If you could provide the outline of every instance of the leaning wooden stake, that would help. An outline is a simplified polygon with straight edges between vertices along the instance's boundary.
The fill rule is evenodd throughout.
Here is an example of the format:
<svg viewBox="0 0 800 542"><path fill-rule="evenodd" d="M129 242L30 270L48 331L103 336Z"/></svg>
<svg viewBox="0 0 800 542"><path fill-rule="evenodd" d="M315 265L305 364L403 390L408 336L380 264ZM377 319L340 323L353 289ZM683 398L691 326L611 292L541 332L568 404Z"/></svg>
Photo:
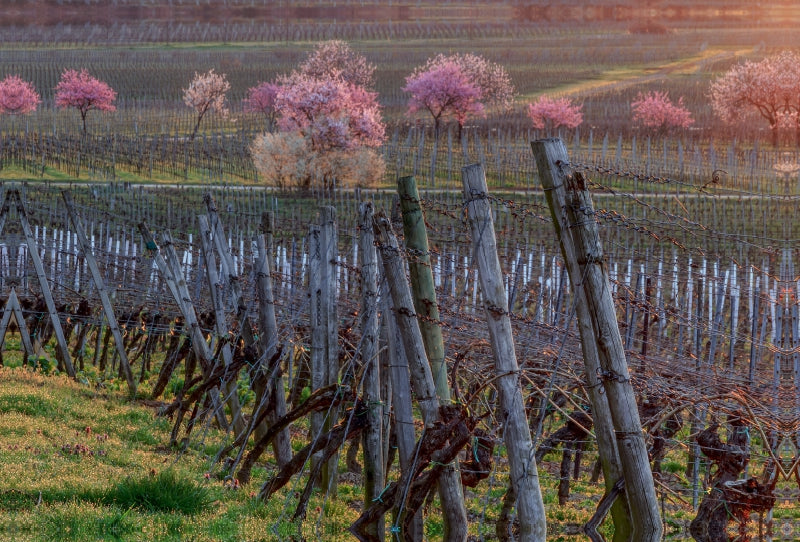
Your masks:
<svg viewBox="0 0 800 542"><path fill-rule="evenodd" d="M425 353L417 316L413 309L413 302L411 292L405 276L405 267L397 239L392 230L388 219L382 215L376 215L373 222L384 269L384 274L388 283L398 326L400 330L414 389L423 417L426 428L430 428L440 420L439 402L431 369ZM467 530L467 521L459 472L449 465L444 470L440 478L440 494L445 521L444 541L460 541L466 540Z"/></svg>
<svg viewBox="0 0 800 542"><path fill-rule="evenodd" d="M501 405L503 430L511 472L511 481L516 492L521 541L546 541L546 519L530 430L527 420L521 389L519 368L516 356L507 300L499 258L491 210L487 197L487 188L484 170L480 164L473 164L462 169L466 207L471 228L474 251L473 257L478 269L478 274L485 307Z"/></svg>
<svg viewBox="0 0 800 542"><path fill-rule="evenodd" d="M277 324L274 307L274 302L270 260L271 251L271 242L267 242L264 235L257 235L256 240L258 251L258 257L256 261L256 277L259 305L259 321L260 335L259 340L264 359L271 359L278 347L278 337ZM286 414L287 410L284 386L282 376L279 374L264 384L270 387L275 406L267 415L267 420L270 425ZM277 434L272 443L277 463L280 468L291 460L292 452L288 427ZM260 373L255 379L266 378L272 373L272 368L263 363L259 369ZM256 438L262 437L261 433L257 429Z"/></svg>
<svg viewBox="0 0 800 542"><path fill-rule="evenodd" d="M408 363L393 310L393 305L386 280L381 280L381 307L385 340L387 347L387 376L391 383L391 407L398 459L401 475L412 472L416 445L416 440L411 388ZM397 525L407 524L408 528L404 535L408 542L421 542L423 538L423 524L421 511L417 510L413 519L407 521L402 517L398 517ZM378 268L383 269L381 258L378 254Z"/></svg>
<svg viewBox="0 0 800 542"><path fill-rule="evenodd" d="M256 347L256 340L251 327L247 304L244 299L242 288L232 255L226 240L225 230L218 215L216 205L210 194L204 194L204 200L207 206L210 232L216 251L219 256L222 270L222 277L227 285L229 294L236 309L235 317L238 324L239 333L246 347ZM287 430L280 433L279 437L273 443L279 464L291 459L291 449ZM277 326L275 322L274 310L270 304L265 311L269 312L272 308L271 317L266 313L264 317L271 320L266 331L268 337L273 340L272 348L277 347ZM285 415L285 402L282 387L275 395L275 404L282 404L284 408L277 416ZM268 431L268 425L264 422L260 422L254 428L257 439ZM265 284L262 276L258 276L259 298L266 299L266 295L271 299L271 293L265 294L262 288ZM251 384L259 397L264 398L262 385L257 378ZM262 359L271 359L275 350L263 354ZM263 302L259 307L260 312L264 312ZM269 370L265 369L262 373L266 374Z"/></svg>
<svg viewBox="0 0 800 542"><path fill-rule="evenodd" d="M80 247L88 266L94 283L100 297L102 306L111 332L113 336L122 371L128 385L129 392L132 397L136 395L137 383L132 373L124 342L102 274L92 251L91 245L86 236L81 219L74 210L72 199L69 191L63 190L62 195L69 216L75 230Z"/></svg>
<svg viewBox="0 0 800 542"><path fill-rule="evenodd" d="M199 325L196 312L185 280L182 274L174 272L172 267L167 263L167 258L174 262L177 258L172 243L172 239L168 232L163 232L162 237L164 244L163 254L161 249L144 222L137 225L144 240L146 248L154 260L184 319L184 325L190 338L191 347L196 357L200 362L204 373L210 372L212 355L210 351L203 331ZM211 393L215 416L220 426L227 430L228 426L217 389L213 389Z"/></svg>
<svg viewBox="0 0 800 542"><path fill-rule="evenodd" d="M565 212L565 217L557 220L562 230L571 230L575 247L575 255L565 254L570 275L581 278L573 287L584 292L601 365L601 380L607 397L626 486L626 494L630 508L633 540L645 542L661 540L662 526L647 450L616 317L615 309L590 195L582 175L572 172L564 145L558 138L534 141L532 147L540 173L541 180L550 205L557 201L564 201L564 208L551 208L551 212L558 217Z"/></svg>
<svg viewBox="0 0 800 542"><path fill-rule="evenodd" d="M602 383L599 376L602 372L589 307L584 290L575 286L581 283L581 276L576 265L567 269L575 297L574 303L580 337L584 363L587 394L591 403L594 429L598 445L598 452L607 492L611 491L616 481L622 478L623 472L619 457L616 438L606 395L602 388ZM566 205L566 191L562 189L545 191L545 196L551 211L554 226L564 260L573 261L577 260L575 243L565 211ZM613 501L611 512L614 525L614 542L623 542L629 540L631 525L626 499L622 498ZM553 177L554 172L547 167L550 162L547 157L547 151L563 153L555 158L566 163L567 157L565 149L557 147L546 147L538 142L534 142L533 149L535 156L542 156L540 174L546 187L562 184L562 179Z"/></svg>
<svg viewBox="0 0 800 542"><path fill-rule="evenodd" d="M16 321L27 360L36 354L33 347L30 336L17 295L16 289L12 287L5 307L3 311L2 319L0 319L0 348L2 347L12 314Z"/></svg>
<svg viewBox="0 0 800 542"><path fill-rule="evenodd" d="M208 219L206 215L198 215L198 219L203 256L206 263L206 273L215 314L215 322L216 340L223 341L222 350L223 363L227 366L232 365L233 355L230 340L230 329L227 322L227 318L222 297L222 285L218 276L216 262L211 244L212 236ZM228 375L229 377L226 381L221 383L226 393L226 401L230 407L235 433L238 436L246 430L246 424L243 418L238 395L238 381L235 375Z"/></svg>
<svg viewBox="0 0 800 542"><path fill-rule="evenodd" d="M442 404L450 404L450 393L442 332L432 269L426 226L420 202L419 193L413 175L398 179L398 191L403 220L403 228L408 259L409 274L415 309L420 318L419 325L436 386L436 392Z"/></svg>
<svg viewBox="0 0 800 542"><path fill-rule="evenodd" d="M18 191L14 190L8 192L7 197L14 196L16 200L17 211L29 251L27 251L33 263L54 331L64 367L68 375L73 378L77 375L72 363L67 343L45 271L38 251L37 244L28 221L26 208Z"/></svg>

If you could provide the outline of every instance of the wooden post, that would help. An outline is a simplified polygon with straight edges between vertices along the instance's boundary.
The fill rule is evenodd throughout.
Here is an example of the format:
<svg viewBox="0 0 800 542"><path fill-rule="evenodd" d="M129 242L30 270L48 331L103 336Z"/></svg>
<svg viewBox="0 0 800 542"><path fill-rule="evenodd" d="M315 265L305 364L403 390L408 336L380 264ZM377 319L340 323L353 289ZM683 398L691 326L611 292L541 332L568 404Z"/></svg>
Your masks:
<svg viewBox="0 0 800 542"><path fill-rule="evenodd" d="M338 325L336 309L336 288L335 281L337 246L337 237L335 217L335 208L328 206L320 206L320 224L311 226L310 232L309 269L310 310L311 322L311 356L312 392L325 386L338 382ZM338 453L334 455L322 469L322 487L335 495L337 482L336 477L338 462ZM330 431L338 417L338 409L333 409L329 412L312 416L312 429L315 435L322 431Z"/></svg>
<svg viewBox="0 0 800 542"><path fill-rule="evenodd" d="M31 341L30 336L16 292L16 288L12 287L0 322L0 348L1 350L12 314L18 327L26 357L26 366L28 358L36 355Z"/></svg>
<svg viewBox="0 0 800 542"><path fill-rule="evenodd" d="M383 279L381 293L382 307L383 329L388 347L388 376L391 383L392 405L398 460L400 465L401 475L410 472L413 468L413 462L416 441L408 361L405 354L399 329L397 325L387 281ZM419 509L410 523L409 532L404 533L407 541L421 542L423 537L423 525L421 513ZM397 525L403 524L403 519L398 517ZM380 256L378 256L379 267L383 268Z"/></svg>
<svg viewBox="0 0 800 542"><path fill-rule="evenodd" d="M426 428L430 428L440 419L439 404L431 369L426 356L417 316L413 309L413 301L410 289L405 277L405 267L398 242L386 217L380 214L374 217L373 223L380 250L385 276L387 280L394 307L395 316L400 332L414 388ZM449 465L442 471L439 488L445 522L443 541L463 542L466 538L467 521L459 472Z"/></svg>
<svg viewBox="0 0 800 542"><path fill-rule="evenodd" d="M267 247L272 243L266 243L264 235L257 235L256 239L258 251L258 258L256 262L256 280L258 291L259 307L260 343L262 355L267 359L271 359L278 345L278 334L275 313L270 261L271 251ZM267 382L266 386L272 386L275 407L267 416L268 423L272 423L286 414L287 410L285 393L282 376L278 375L272 382ZM277 434L272 443L278 465L282 466L291 460L292 454L288 427ZM265 378L271 372L271 368L262 366L260 370ZM256 438L260 436L257 427Z"/></svg>
<svg viewBox="0 0 800 542"><path fill-rule="evenodd" d="M158 245L146 225L142 222L137 226L144 239L146 249L150 252L170 291L184 319L185 326L191 339L191 347L196 357L200 362L204 372L210 369L211 355L204 334L198 323L196 312L192 303L186 282L182 274L175 274L167 262ZM223 429L227 430L228 424L216 390L211 393L217 421ZM164 251L170 259L177 259L170 235L166 231L162 235L165 245Z"/></svg>
<svg viewBox="0 0 800 542"><path fill-rule="evenodd" d="M592 406L595 434L598 445L598 453L603 473L607 493L611 492L614 485L623 476L614 429L606 395L603 390L600 378L601 368L597 346L588 305L584 290L574 286L581 283L581 276L574 267L567 266L567 271L576 297L575 308L584 362L587 393ZM564 210L566 203L564 190L545 190L545 196L548 203L564 261L572 261L576 259L575 246ZM615 500L611 507L611 513L614 524L614 542L623 542L629 539L631 528L628 506L625 498ZM561 183L561 178L554 179L551 170L540 171L544 186L554 186ZM544 149L534 143L533 150L535 156ZM566 160L566 149L559 159Z"/></svg>
<svg viewBox="0 0 800 542"><path fill-rule="evenodd" d="M208 218L210 234L222 264L222 271L234 305L236 309L236 317L239 327L239 331L245 346L255 346L255 341L250 322L247 305L244 300L238 272L226 240L225 232L218 215L216 206L212 197L207 193L203 198L209 211ZM275 322L274 307L271 302L266 304L262 302L259 306L263 312L262 327L272 342L270 346L273 350L267 353L266 349L262 349L265 359L271 359L277 344L277 326ZM277 461L281 464L291 459L291 451L288 429L280 432L273 443ZM269 285L270 291L265 293L266 282L264 278L269 279L268 268L265 275L260 275L258 280L260 299L265 300L272 299L271 288L271 279ZM284 392L282 388L276 394L276 405L283 405L283 413L276 416L285 414L285 401ZM254 428L257 438L266 433L268 429L266 422L262 422ZM252 381L255 386L257 394L263 396L264 387ZM261 368L262 375L268 372L266 368ZM213 253L209 258L214 259Z"/></svg>
<svg viewBox="0 0 800 542"><path fill-rule="evenodd" d="M62 195L68 214L76 233L81 250L87 263L94 283L100 297L102 306L111 332L113 336L123 374L128 385L129 393L132 397L136 395L137 383L133 376L125 348L124 342L103 277L98 266L89 242L84 231L82 221L75 211L70 193L66 190L62 190Z"/></svg>
<svg viewBox="0 0 800 542"><path fill-rule="evenodd" d="M584 293L599 358L601 381L607 397L611 418L615 432L631 517L632 539L643 542L660 540L663 529L644 437L617 322L615 309L590 195L580 174L572 174L564 144L558 139L546 139L533 142L532 147L557 233L562 239L567 231L571 231L574 253L564 252L574 289Z"/></svg>
<svg viewBox="0 0 800 542"><path fill-rule="evenodd" d="M508 299L503 282L503 276L497 251L497 245L491 209L487 199L488 191L484 172L480 163L462 168L462 173L466 206L471 229L474 252L486 314L493 355L502 412L505 418L501 420L511 473L511 481L517 497L517 508L519 519L521 541L546 541L546 515L542 498L530 429L528 425L520 383L519 367L517 362L508 307Z"/></svg>
<svg viewBox="0 0 800 542"><path fill-rule="evenodd" d="M398 190L402 214L406 248L411 287L415 310L421 317L419 323L425 350L430 363L438 396L442 404L450 404L450 393L444 347L429 249L427 233L415 179L412 175L398 179Z"/></svg>
<svg viewBox="0 0 800 542"><path fill-rule="evenodd" d="M385 485L384 462L383 456L384 442L382 427L384 411L381 395L381 377L378 353L378 322L377 257L372 226L373 211L372 202L361 202L359 209L359 236L358 240L362 295L360 316L361 340L359 346L359 355L364 366L362 381L364 401L367 405L367 427L363 434L364 472L364 511L379 497ZM382 518L370 526L372 535L380 540L384 539L384 522Z"/></svg>
<svg viewBox="0 0 800 542"><path fill-rule="evenodd" d="M199 214L198 219L201 241L201 246L206 264L206 274L215 314L216 339L224 342L222 349L223 363L228 367L232 362L232 353L230 341L229 328L220 289L222 285L217 274L216 261L211 244L212 240L212 235L209 225L207 216ZM242 416L237 392L238 382L237 375L228 375L229 377L222 385L226 395L225 399L231 410L235 434L238 436L246 430L246 426Z"/></svg>
<svg viewBox="0 0 800 542"><path fill-rule="evenodd" d="M51 321L66 372L72 379L76 376L74 367L71 361L68 347L43 265L38 250L38 246L31 230L27 217L27 211L18 190L8 192L8 197L13 195L16 199L17 211L25 237L28 248L28 253L33 263Z"/></svg>

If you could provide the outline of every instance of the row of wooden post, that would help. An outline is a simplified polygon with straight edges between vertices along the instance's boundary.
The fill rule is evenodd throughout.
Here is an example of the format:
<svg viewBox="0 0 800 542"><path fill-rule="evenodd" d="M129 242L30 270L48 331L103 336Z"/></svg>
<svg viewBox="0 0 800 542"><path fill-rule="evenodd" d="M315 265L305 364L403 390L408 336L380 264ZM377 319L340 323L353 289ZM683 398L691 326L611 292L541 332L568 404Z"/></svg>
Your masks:
<svg viewBox="0 0 800 542"><path fill-rule="evenodd" d="M378 498L386 482L385 461L388 403L393 408L402 476L410 476L417 440L413 425L411 386L425 425L420 439L441 420L441 407L451 404L442 336L423 214L413 177L398 181L406 247L401 247L388 218L365 203L360 207L359 256L362 289L361 334L357 357L364 368L362 395L367 404L368 422L364 437L365 461L365 507ZM625 496L612 507L616 539L659 540L662 531L644 438L638 415L589 195L580 175L570 171L566 150L559 140L534 141L533 148L573 289L600 455L609 492L624 478ZM233 428L239 447L238 462L252 433L258 438L269 434L269 424L287 414L280 368L266 363L275 357L278 340L270 278L269 236L256 238L259 254L257 265L259 340L252 332L250 311L243 298L239 279L214 202L206 199L207 213L198 217L203 258L216 319L210 344L198 325L198 316L169 232L163 232L158 243L144 223L139 226L148 249L147 262L154 261L179 309L205 377L234 364L233 328L242 344L257 359L250 371L251 386L257 390L256 410L247 422L237 396L237 370L209 389L209 401L220 426ZM510 318L509 297L500 263L488 190L483 167L476 165L463 168L464 199L472 237L472 264L476 266L494 360L495 384L499 392L502 432L508 455L512 488L516 501L522 542L546 540L545 512L534 454L534 444L526 414ZM339 363L339 334L335 284L337 235L334 208L321 207L319 224L311 226L309 273L312 393L350 379ZM445 523L444 540L464 542L467 520L458 462L454 460L443 468L438 482ZM113 308L80 220L66 191L63 197L103 305L105 316L117 346L122 370L132 395L137 391ZM38 252L30 250L68 375L75 375L63 335ZM312 460L312 476L319 471L324 490L336 492L337 454ZM311 423L313 439L330 433L340 417L335 405L325 413L313 413ZM383 312L388 345L390 386L381 386L378 313ZM29 246L35 246L20 196L12 191L6 194L0 224L4 223L11 198L17 202L17 211ZM272 439L279 465L292 458L286 431ZM403 522L402 503L393 529L408 523L412 541L423 536L419 517ZM230 324L223 293L229 294L236 324ZM19 304L14 296L7 303L16 320ZM382 522L370 527L373 536L382 539ZM275 406L265 419L258 410L268 403ZM381 295L377 280L379 268L386 283ZM230 426L221 406L225 402L231 415ZM410 271L411 285L406 279L406 265ZM0 326L8 326L5 313Z"/></svg>

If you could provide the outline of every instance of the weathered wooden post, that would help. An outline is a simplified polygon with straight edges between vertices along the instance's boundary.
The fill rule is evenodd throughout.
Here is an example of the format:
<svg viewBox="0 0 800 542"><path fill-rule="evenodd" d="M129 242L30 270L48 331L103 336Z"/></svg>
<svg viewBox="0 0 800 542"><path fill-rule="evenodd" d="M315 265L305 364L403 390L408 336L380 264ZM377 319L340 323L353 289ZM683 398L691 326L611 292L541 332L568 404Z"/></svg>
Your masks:
<svg viewBox="0 0 800 542"><path fill-rule="evenodd" d="M336 286L335 282L337 246L337 236L334 207L320 206L320 224L311 225L309 240L309 276L311 335L311 368L312 392L338 381L338 326L336 306ZM312 417L312 431L314 435L330 431L338 417L338 408L326 413L315 413ZM322 487L335 496L337 482L336 477L339 454L335 454L322 469Z"/></svg>
<svg viewBox="0 0 800 542"><path fill-rule="evenodd" d="M611 420L613 424L631 517L632 541L660 541L663 530L646 446L617 321L614 305L590 195L581 174L571 172L565 146L559 138L534 141L532 147L547 200L554 218L554 227L562 243L570 232L573 251L562 250L575 291L585 296L588 314L597 348L600 370L600 381L607 397ZM582 342L586 342L589 337L582 334ZM595 412L595 425L600 416Z"/></svg>
<svg viewBox="0 0 800 542"><path fill-rule="evenodd" d="M17 190L7 192L6 198L14 196L16 200L16 208L26 241L29 248L28 253L33 263L54 331L64 367L68 375L73 378L77 375L71 360L68 347L43 265L37 249L37 244L30 227L27 217L27 210L21 196Z"/></svg>
<svg viewBox="0 0 800 542"><path fill-rule="evenodd" d="M517 497L517 508L519 519L521 541L546 541L546 516L542 498L530 429L528 425L520 383L519 367L517 362L505 288L497 250L497 245L484 171L479 163L462 168L465 199L472 236L474 259L479 271L478 275L486 313L500 398L504 439L508 452L512 485Z"/></svg>
<svg viewBox="0 0 800 542"><path fill-rule="evenodd" d="M359 215L358 243L362 293L360 319L361 337L359 354L364 367L362 380L364 401L367 405L367 426L363 434L364 472L364 511L379 496L385 484L384 461L383 455L384 445L384 437L382 429L384 411L381 393L381 374L378 353L378 314L377 257L372 226L373 210L372 203L367 201L360 204ZM384 523L382 519L370 526L371 534L380 540L384 539Z"/></svg>
<svg viewBox="0 0 800 542"><path fill-rule="evenodd" d="M265 235L256 236L256 241L259 255L256 264L256 281L258 290L259 310L260 344L263 357L268 360L272 358L278 345L278 336L275 312L270 260L272 252L272 246L271 239L267 240L266 236L271 237L271 231ZM283 377L279 375L270 382L266 382L266 386L271 386L274 399L275 407L267 416L268 423L273 423L279 418L285 415L287 411ZM291 459L292 453L288 428L277 434L272 443L278 465L282 466ZM265 378L271 369L263 366L258 370L262 371L261 377Z"/></svg>
<svg viewBox="0 0 800 542"><path fill-rule="evenodd" d="M162 232L162 239L165 245L164 255L144 222L138 225L148 251L152 254L154 260L184 319L185 326L191 339L191 346L196 358L200 361L204 372L210 369L211 354L203 332L199 325L196 312L191 300L186 282L182 274L175 272L166 259L173 261L177 260L171 237L168 232ZM219 397L218 392L215 388L211 393L215 416L221 428L228 429L228 424Z"/></svg>
<svg viewBox="0 0 800 542"><path fill-rule="evenodd" d="M0 348L2 348L11 317L13 316L16 322L27 361L31 357L36 355L24 317L23 312L16 293L16 289L12 286L0 322Z"/></svg>
<svg viewBox="0 0 800 542"><path fill-rule="evenodd" d="M104 312L114 339L123 373L127 383L130 395L135 397L137 385L132 373L123 340L104 280L96 261L79 216L75 213L71 196L68 191L62 190L62 196L69 216L77 235L78 241L91 273L92 279L99 294Z"/></svg>
<svg viewBox="0 0 800 542"><path fill-rule="evenodd" d="M388 283L398 327L400 331L414 389L426 427L431 427L440 420L439 401L437 396L431 368L426 356L417 316L413 309L413 302L411 292L405 276L405 267L398 242L392 230L388 219L382 215L377 215L372 219L378 241L384 270L384 275ZM467 531L467 521L459 472L449 465L441 474L439 488L445 522L445 531L443 539L448 542L462 541L466 539Z"/></svg>
<svg viewBox="0 0 800 542"><path fill-rule="evenodd" d="M223 286L219 279L212 244L212 232L206 215L198 215L202 251L206 265L206 274L215 314L215 323L216 341L223 341L221 352L224 364L229 367L234 359L229 338L229 332L230 328L225 310L221 292ZM235 434L238 436L246 430L246 425L241 413L241 408L237 391L238 383L237 375L229 375L228 379L221 383L226 394L226 401L230 407Z"/></svg>
<svg viewBox="0 0 800 542"><path fill-rule="evenodd" d="M431 366L437 394L442 404L450 404L450 394L442 333L429 249L426 226L420 203L419 195L414 176L409 176L398 179L398 190L403 221L403 226L411 288L415 310L420 316L419 325L425 350Z"/></svg>

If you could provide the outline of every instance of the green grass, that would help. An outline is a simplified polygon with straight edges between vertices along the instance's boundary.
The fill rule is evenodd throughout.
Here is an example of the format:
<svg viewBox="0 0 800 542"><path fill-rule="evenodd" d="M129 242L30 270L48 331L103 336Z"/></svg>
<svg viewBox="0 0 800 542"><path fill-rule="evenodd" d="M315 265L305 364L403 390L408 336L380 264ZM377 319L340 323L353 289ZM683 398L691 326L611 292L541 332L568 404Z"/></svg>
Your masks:
<svg viewBox="0 0 800 542"><path fill-rule="evenodd" d="M344 487L342 494L351 496L334 501L317 492L311 499L307 521L297 524L290 522L296 500L289 488L276 494L267 504L254 497L260 486L276 469L269 456L254 470L254 482L240 490L230 490L218 476L203 476L211 467L211 460L226 437L212 428L204 428L202 437L198 436L181 453L168 447L171 423L125 397L125 391L97 391L94 386L79 383L60 375L47 375L24 368L1 367L0 372L0 540L30 541L75 540L207 541L276 540L273 530L287 537L299 533L308 539L314 538L318 520L322 540L348 540L342 534L359 513L350 503L362 495L360 486Z"/></svg>
<svg viewBox="0 0 800 542"><path fill-rule="evenodd" d="M174 470L166 470L158 474L152 473L146 476L137 478L127 478L121 482L111 491L104 496L104 502L116 505L124 509L135 508L151 512L166 512L193 515L208 509L215 498L209 488L198 484L189 479L181 478Z"/></svg>

